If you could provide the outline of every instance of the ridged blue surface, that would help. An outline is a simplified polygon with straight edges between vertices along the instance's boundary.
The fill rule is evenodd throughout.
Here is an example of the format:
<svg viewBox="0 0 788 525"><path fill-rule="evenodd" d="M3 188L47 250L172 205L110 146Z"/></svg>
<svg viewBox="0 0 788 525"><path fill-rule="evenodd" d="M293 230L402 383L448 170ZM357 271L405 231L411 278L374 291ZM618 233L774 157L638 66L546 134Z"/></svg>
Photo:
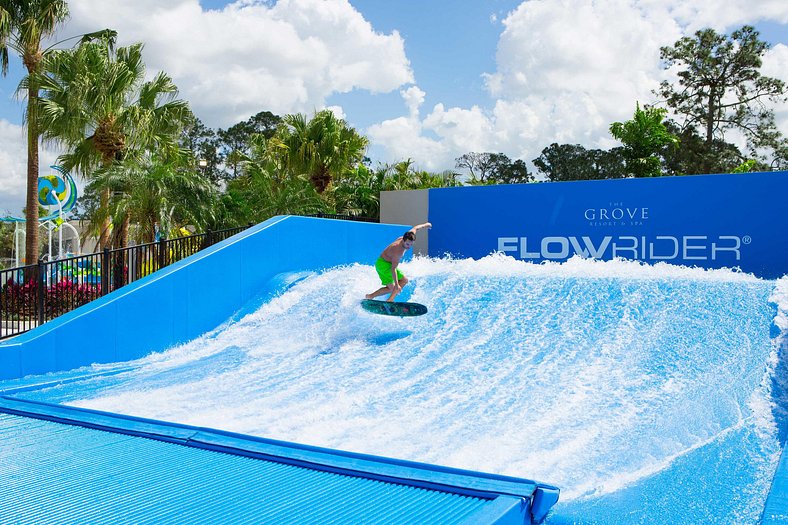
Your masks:
<svg viewBox="0 0 788 525"><path fill-rule="evenodd" d="M315 470L276 462L211 451L170 443L15 415L0 413L0 523L29 524L66 523L156 523L403 523L473 523L491 507L500 506L501 501L473 497Z"/></svg>

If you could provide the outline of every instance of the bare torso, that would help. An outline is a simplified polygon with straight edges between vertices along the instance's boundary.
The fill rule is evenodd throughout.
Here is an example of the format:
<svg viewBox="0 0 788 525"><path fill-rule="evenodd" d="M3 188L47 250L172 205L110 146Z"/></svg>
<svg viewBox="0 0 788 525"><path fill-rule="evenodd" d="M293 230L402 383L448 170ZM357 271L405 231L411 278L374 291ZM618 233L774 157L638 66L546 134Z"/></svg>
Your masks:
<svg viewBox="0 0 788 525"><path fill-rule="evenodd" d="M393 264L398 263L404 254L406 249L403 243L402 239L397 239L384 249L381 255L383 259Z"/></svg>

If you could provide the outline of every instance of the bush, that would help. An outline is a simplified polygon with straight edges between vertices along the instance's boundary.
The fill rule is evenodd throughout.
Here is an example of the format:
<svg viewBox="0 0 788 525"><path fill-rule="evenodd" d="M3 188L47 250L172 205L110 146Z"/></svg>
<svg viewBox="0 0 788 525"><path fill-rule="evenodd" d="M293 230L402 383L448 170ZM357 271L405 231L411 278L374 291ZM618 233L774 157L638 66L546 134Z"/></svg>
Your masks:
<svg viewBox="0 0 788 525"><path fill-rule="evenodd" d="M51 319L76 308L93 300L101 294L100 285L82 284L75 283L71 280L66 279L46 288L44 300L44 308L46 319ZM35 318L37 310L37 296L38 282L34 278L22 284L9 279L0 290L0 310L17 318Z"/></svg>

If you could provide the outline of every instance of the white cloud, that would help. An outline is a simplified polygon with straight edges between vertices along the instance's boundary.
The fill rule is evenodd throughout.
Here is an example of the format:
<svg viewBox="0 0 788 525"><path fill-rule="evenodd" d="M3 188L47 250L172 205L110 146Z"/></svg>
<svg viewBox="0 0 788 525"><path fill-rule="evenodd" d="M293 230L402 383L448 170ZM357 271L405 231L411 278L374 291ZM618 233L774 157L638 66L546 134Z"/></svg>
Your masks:
<svg viewBox="0 0 788 525"><path fill-rule="evenodd" d="M26 194L27 160L27 147L26 128L10 123L4 119L0 119L0 164L3 168L0 172L0 217L8 214L15 216L22 216L22 210L25 205ZM55 163L57 153L45 147L39 147L39 172L41 176L51 173L49 166Z"/></svg>
<svg viewBox="0 0 788 525"><path fill-rule="evenodd" d="M424 120L424 125L426 129L434 131L439 137L445 137L446 146L452 151L488 151L495 143L494 129L491 121L478 106L474 106L469 109L455 108L444 109L443 104L437 104L432 111Z"/></svg>
<svg viewBox="0 0 788 525"><path fill-rule="evenodd" d="M788 21L784 0L749 2L729 0L713 3L700 0L531 0L523 3L502 21L503 30L498 43L495 71L484 76L488 91L495 101L491 109L446 108L440 103L420 122L414 122L412 104L405 99L409 118L389 120L370 128L378 141L386 139L387 161L395 160L409 143L415 146L409 155L425 165L434 165L437 150L443 155L441 168L452 167L454 158L469 151L501 151L513 158L535 159L549 143L579 143L590 148L608 148L617 144L607 131L610 123L631 118L637 102L644 104L657 102L653 91L662 79L673 79L673 72L663 70L659 58L659 49L706 26L724 32L763 20ZM765 58L762 73L788 80L788 53L785 46L776 46ZM784 134L788 125L788 111L781 105L776 113ZM430 148L419 148L425 132L432 134L428 141ZM393 136L395 128L400 133L420 133L413 137ZM433 157L417 156L422 150Z"/></svg>
<svg viewBox="0 0 788 525"><path fill-rule="evenodd" d="M332 106L328 106L324 109L331 111L336 118L341 120L345 120L347 118L345 114L344 110L341 106L337 106L333 105Z"/></svg>
<svg viewBox="0 0 788 525"><path fill-rule="evenodd" d="M400 92L405 102L406 107L408 108L408 112L411 118L418 118L420 107L424 102L426 93L416 86L412 86Z"/></svg>
<svg viewBox="0 0 788 525"><path fill-rule="evenodd" d="M788 85L788 46L783 44L779 44L768 50L764 57L761 72L763 75L784 80ZM784 136L788 137L788 102L782 102L775 107L775 117L779 129Z"/></svg>
<svg viewBox="0 0 788 525"><path fill-rule="evenodd" d="M0 123L0 166L4 166L0 173L0 215L4 215L9 212L18 215L24 205L26 182L26 167L27 149L24 129L20 126L14 125L3 119Z"/></svg>
<svg viewBox="0 0 788 525"><path fill-rule="evenodd" d="M770 20L782 23L788 23L788 9L786 9L784 0L754 0L750 1L736 0L719 0L712 2L705 0L671 0L667 2L657 2L657 0L638 2L649 10L662 5L675 20L684 27L686 34L691 34L700 29L707 27L711 27L718 31L723 31L731 27L757 23L762 20Z"/></svg>
<svg viewBox="0 0 788 525"><path fill-rule="evenodd" d="M420 120L420 107L424 100L425 93L416 86L399 91L408 109L408 117L402 117L385 121L371 126L367 129L367 134L373 144L382 145L385 152L383 155L385 160L393 162L408 159L418 160L420 166L424 169L441 171L447 167L449 150L447 145L435 139L423 135L424 129Z"/></svg>
<svg viewBox="0 0 788 525"><path fill-rule="evenodd" d="M374 92L386 92L413 81L413 75L404 51L404 42L397 32L387 35L379 33L345 0L282 0L271 6L269 2L244 0L231 4L220 10L204 10L197 0L174 0L166 2L155 0L72 0L69 4L73 21L60 34L77 34L109 26L118 31L121 46L140 41L145 43L144 57L150 71L163 70L172 76L184 99L189 100L196 114L208 125L214 127L231 125L261 110L269 110L278 114L297 112L310 113L325 106L325 99L333 93L362 89Z"/></svg>

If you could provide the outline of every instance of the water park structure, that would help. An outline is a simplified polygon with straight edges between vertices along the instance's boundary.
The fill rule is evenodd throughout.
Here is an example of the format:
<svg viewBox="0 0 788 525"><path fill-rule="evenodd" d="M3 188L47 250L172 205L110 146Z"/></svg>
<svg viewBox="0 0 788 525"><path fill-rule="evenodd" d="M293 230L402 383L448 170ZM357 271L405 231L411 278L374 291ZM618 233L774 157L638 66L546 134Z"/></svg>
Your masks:
<svg viewBox="0 0 788 525"><path fill-rule="evenodd" d="M47 175L38 178L38 203L42 206L49 208L49 213L38 219L40 226L46 229L48 242L48 252L46 258L51 261L81 252L79 234L73 226L65 221L65 217L75 206L78 194L77 187L71 175L59 166L52 165L51 168L59 174L53 175ZM15 223L14 238L14 246L15 266L20 267L26 264L24 260L25 230L19 226L27 221L21 217L6 216L0 218L0 222ZM73 244L73 251L64 250L64 232L68 235L67 239ZM53 233L57 233L56 251L53 245Z"/></svg>
<svg viewBox="0 0 788 525"><path fill-rule="evenodd" d="M238 523L261 516L299 516L316 521L332 516L341 521L462 523L777 523L786 513L786 367L788 320L788 250L780 234L788 229L779 198L788 190L785 173L428 190L423 212L432 223L426 256L407 261L413 299L430 306L430 314L408 321L361 313L358 301L375 276L370 267L384 244L402 234L404 224L370 224L297 217L275 217L0 345L0 424L17 430L2 471L17 472L31 464L53 473L56 487L73 487L77 479L90 479L83 491L58 491L72 516L111 519L86 502L99 493L110 509L163 523L187 512L197 520L233 511L226 494L239 494ZM22 518L33 511L56 520L58 504L45 499L42 486L15 483L0 504ZM180 474L192 468L206 493L178 483L157 498L142 487L147 479L167 488L167 468ZM265 463L269 475L231 465L227 455ZM122 456L152 458L116 473ZM130 499L111 480L124 478L134 483ZM106 439L106 455L90 456L91 444ZM209 474L212 465L234 482L223 485ZM70 439L69 459L57 454L65 437ZM279 504L311 497L312 507ZM198 503L204 495L217 495L215 506ZM266 496L250 497L266 478Z"/></svg>

